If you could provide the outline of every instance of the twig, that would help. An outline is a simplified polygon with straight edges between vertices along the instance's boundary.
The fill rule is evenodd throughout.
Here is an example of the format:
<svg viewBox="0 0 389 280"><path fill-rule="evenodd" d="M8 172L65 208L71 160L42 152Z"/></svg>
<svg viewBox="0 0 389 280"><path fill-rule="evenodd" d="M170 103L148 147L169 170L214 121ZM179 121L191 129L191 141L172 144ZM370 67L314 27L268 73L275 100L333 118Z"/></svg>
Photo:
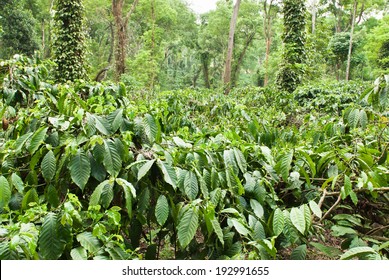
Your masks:
<svg viewBox="0 0 389 280"><path fill-rule="evenodd" d="M318 205L321 210L321 208L322 206L324 201L327 194L327 190L325 188L323 191L323 194L320 199Z"/></svg>
<svg viewBox="0 0 389 280"><path fill-rule="evenodd" d="M379 188L375 188L371 190L365 188L357 189L352 190L356 193L369 192L373 191L380 192L389 192L389 187L383 187ZM326 192L326 195L329 196L337 196L341 193L338 191L334 192ZM323 192L325 191L327 190L323 190Z"/></svg>
<svg viewBox="0 0 389 280"><path fill-rule="evenodd" d="M383 226L375 228L374 228L368 232L367 231L366 235L370 235L378 231L383 230L389 228L389 225L385 225L387 226Z"/></svg>
<svg viewBox="0 0 389 280"><path fill-rule="evenodd" d="M341 196L340 193L336 202L334 204L323 216L320 220L320 222L324 220L336 207L340 202L341 200Z"/></svg>

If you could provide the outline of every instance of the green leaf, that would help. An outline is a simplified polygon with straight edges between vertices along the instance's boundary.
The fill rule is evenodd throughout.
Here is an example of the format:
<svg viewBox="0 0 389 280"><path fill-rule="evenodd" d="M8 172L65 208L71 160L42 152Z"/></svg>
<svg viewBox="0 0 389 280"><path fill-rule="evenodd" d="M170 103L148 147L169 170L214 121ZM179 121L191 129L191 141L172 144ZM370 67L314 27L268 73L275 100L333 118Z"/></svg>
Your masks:
<svg viewBox="0 0 389 280"><path fill-rule="evenodd" d="M219 223L217 219L214 216L214 218L210 220L212 227L215 232L215 233L217 236L222 245L224 246L224 239L223 232Z"/></svg>
<svg viewBox="0 0 389 280"><path fill-rule="evenodd" d="M346 252L342 255L340 257L341 260L346 260L351 259L355 257L363 257L369 254L377 254L375 250L370 247L365 247L356 247L352 248Z"/></svg>
<svg viewBox="0 0 389 280"><path fill-rule="evenodd" d="M293 154L294 156L293 150L292 150L287 153L281 156L279 161L277 164L277 166L278 170L282 177L285 182L287 182L289 176L289 172L291 168L291 164L293 159Z"/></svg>
<svg viewBox="0 0 389 280"><path fill-rule="evenodd" d="M176 172L172 166L158 159L157 162L157 164L163 175L163 180L164 178L165 182L172 186L174 190L177 189L177 176Z"/></svg>
<svg viewBox="0 0 389 280"><path fill-rule="evenodd" d="M153 116L149 114L146 114L144 118L142 123L144 130L146 136L149 143L150 144L152 145L156 140L158 138L158 134L160 133L156 122Z"/></svg>
<svg viewBox="0 0 389 280"><path fill-rule="evenodd" d="M195 171L199 184L201 192L202 193L204 198L208 198L209 196L208 188L206 183L203 177L200 172L196 169L195 170Z"/></svg>
<svg viewBox="0 0 389 280"><path fill-rule="evenodd" d="M90 162L88 157L84 151L80 149L78 149L77 154L70 159L69 168L71 176L71 177L74 183L83 191L85 186L89 179L91 173L91 169Z"/></svg>
<svg viewBox="0 0 389 280"><path fill-rule="evenodd" d="M342 252L338 249L334 247L328 246L322 245L324 244L314 242L310 242L310 246L311 245L327 256L331 258L337 258L341 253Z"/></svg>
<svg viewBox="0 0 389 280"><path fill-rule="evenodd" d="M40 253L44 259L49 260L57 260L62 254L64 250L66 244L60 237L59 227L59 223L57 214L51 212L47 214L44 220L40 231L38 245L39 243L39 249Z"/></svg>
<svg viewBox="0 0 389 280"><path fill-rule="evenodd" d="M9 184L7 179L3 176L0 176L0 212L7 206L11 198L11 188Z"/></svg>
<svg viewBox="0 0 389 280"><path fill-rule="evenodd" d="M315 201L311 200L310 202L309 200L309 204L310 208L314 215L318 217L319 218L323 217L322 216L322 211L318 205Z"/></svg>
<svg viewBox="0 0 389 280"><path fill-rule="evenodd" d="M163 226L165 223L168 217L169 213L169 205L167 199L164 195L160 195L157 201L155 209L155 216L157 221L160 226Z"/></svg>
<svg viewBox="0 0 389 280"><path fill-rule="evenodd" d="M229 219L235 228L238 232L240 234L244 236L248 236L250 233L250 232L243 223L239 220L235 218L229 218Z"/></svg>
<svg viewBox="0 0 389 280"><path fill-rule="evenodd" d="M17 154L20 153L24 145L30 138L33 134L32 132L25 134L17 138L17 139L14 144L15 153Z"/></svg>
<svg viewBox="0 0 389 280"><path fill-rule="evenodd" d="M118 184L124 188L127 188L131 193L133 198L136 198L136 190L132 184L126 180L121 178L117 178L116 181Z"/></svg>
<svg viewBox="0 0 389 280"><path fill-rule="evenodd" d="M103 164L105 167L107 171L111 176L116 177L119 173L121 169L122 165L122 161L115 144L112 140L108 139L104 141L104 148L105 146Z"/></svg>
<svg viewBox="0 0 389 280"><path fill-rule="evenodd" d="M234 151L232 150L225 150L223 154L223 157L225 165L227 171L231 171L231 170L236 174L240 173L235 159Z"/></svg>
<svg viewBox="0 0 389 280"><path fill-rule="evenodd" d="M305 260L306 258L307 249L307 245L305 244L304 244L297 247L292 251L291 256L291 260Z"/></svg>
<svg viewBox="0 0 389 280"><path fill-rule="evenodd" d="M344 176L344 186L342 193L342 198L343 200L347 198L347 196L349 196L352 190L352 184L350 179L349 176L345 175Z"/></svg>
<svg viewBox="0 0 389 280"><path fill-rule="evenodd" d="M21 178L15 173L14 172L11 176L11 180L13 185L18 191L21 194L23 194L24 190L24 184Z"/></svg>
<svg viewBox="0 0 389 280"><path fill-rule="evenodd" d="M70 254L73 260L87 260L87 251L82 247L78 247L71 250Z"/></svg>
<svg viewBox="0 0 389 280"><path fill-rule="evenodd" d="M185 141L178 137L173 137L173 141L176 145L177 146L181 148L187 149L191 149L192 148L192 144L188 143L185 142Z"/></svg>
<svg viewBox="0 0 389 280"><path fill-rule="evenodd" d="M294 208L291 209L290 214L290 219L294 227L302 234L304 234L306 226L305 228L305 224L306 225L304 212L299 209L294 207Z"/></svg>
<svg viewBox="0 0 389 280"><path fill-rule="evenodd" d="M37 192L35 188L33 188L26 192L26 193L23 198L22 203L22 208L24 209L28 209L30 203L39 203L39 197Z"/></svg>
<svg viewBox="0 0 389 280"><path fill-rule="evenodd" d="M97 186L90 197L89 205L92 206L99 205L102 192L105 185L110 184L110 182L109 180L105 180Z"/></svg>
<svg viewBox="0 0 389 280"><path fill-rule="evenodd" d="M266 238L266 233L264 228L261 222L257 220L253 228L253 235L254 239L259 240L267 239Z"/></svg>
<svg viewBox="0 0 389 280"><path fill-rule="evenodd" d="M42 127L35 132L30 141L30 143L28 147L28 152L29 150L30 154L34 154L42 143L43 143L44 138L45 139L48 128Z"/></svg>
<svg viewBox="0 0 389 280"><path fill-rule="evenodd" d="M145 163L140 169L139 167L137 178L138 182L139 181L147 174L156 160L154 159L152 160L150 160Z"/></svg>
<svg viewBox="0 0 389 280"><path fill-rule="evenodd" d="M178 229L178 239L182 248L186 248L193 238L196 232L198 225L198 210L195 208L189 208L183 215L181 219L179 220Z"/></svg>
<svg viewBox="0 0 389 280"><path fill-rule="evenodd" d="M274 236L276 236L280 235L283 231L285 223L285 220L284 215L281 209L277 208L274 212L273 217L273 222L272 224L273 228L273 232Z"/></svg>
<svg viewBox="0 0 389 280"><path fill-rule="evenodd" d="M41 163L41 166L42 174L46 182L52 182L50 181L54 178L56 170L56 159L54 155L53 151L50 150L44 157Z"/></svg>
<svg viewBox="0 0 389 280"><path fill-rule="evenodd" d="M188 171L185 177L184 184L184 189L186 194L190 200L194 200L197 196L199 190L198 187L198 181L195 173L191 171Z"/></svg>
<svg viewBox="0 0 389 280"><path fill-rule="evenodd" d="M101 245L98 239L91 234L93 233L88 232L84 232L79 234L78 234L76 238L77 240L81 245L84 248L89 252L94 255L95 254L100 250Z"/></svg>
<svg viewBox="0 0 389 280"><path fill-rule="evenodd" d="M123 109L118 109L107 116L108 123L111 125L112 133L115 133L120 127L123 121Z"/></svg>
<svg viewBox="0 0 389 280"><path fill-rule="evenodd" d="M250 205L253 210L254 214L260 219L262 218L264 214L264 210L262 205L256 200L252 199L250 199Z"/></svg>
<svg viewBox="0 0 389 280"><path fill-rule="evenodd" d="M245 158L243 154L239 149L235 148L233 149L237 165L238 165L242 173L245 174L247 171L247 163Z"/></svg>
<svg viewBox="0 0 389 280"><path fill-rule="evenodd" d="M114 196L113 189L113 185L111 184L105 184L103 187L100 198L101 204L106 210L110 205L112 201Z"/></svg>
<svg viewBox="0 0 389 280"><path fill-rule="evenodd" d="M107 136L111 134L111 128L110 124L107 119L97 116L93 116L94 120L94 124L97 129L98 129L100 133Z"/></svg>

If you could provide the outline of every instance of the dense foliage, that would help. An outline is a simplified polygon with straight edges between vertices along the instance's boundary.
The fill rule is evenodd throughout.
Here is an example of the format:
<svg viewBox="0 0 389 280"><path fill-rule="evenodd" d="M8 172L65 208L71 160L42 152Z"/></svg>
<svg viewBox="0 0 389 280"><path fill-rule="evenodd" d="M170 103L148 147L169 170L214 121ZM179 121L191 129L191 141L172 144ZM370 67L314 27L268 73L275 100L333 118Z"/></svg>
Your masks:
<svg viewBox="0 0 389 280"><path fill-rule="evenodd" d="M54 56L54 61L57 65L55 71L55 79L59 82L73 81L77 79L81 79L86 78L86 74L85 55L86 51L85 38L85 31L83 27L84 9L82 0L57 0L56 11L54 18L55 22L55 28L53 44Z"/></svg>
<svg viewBox="0 0 389 280"><path fill-rule="evenodd" d="M305 2L302 0L285 0L283 3L283 13L284 17L283 19L284 27L282 39L284 44L281 68L278 74L278 84L280 88L291 93L295 90L302 80L304 72L306 52L305 48L306 34L306 24L305 15L306 11Z"/></svg>
<svg viewBox="0 0 389 280"><path fill-rule="evenodd" d="M388 259L388 202L389 160L387 154L389 139L388 125L389 85L388 77L383 77L374 84L323 84L300 87L293 96L272 89L246 88L235 89L227 96L217 91L182 90L163 92L132 91L123 84L53 84L52 63L18 56L11 60L2 62L4 81L1 88L0 175L0 259L278 259L283 258Z"/></svg>

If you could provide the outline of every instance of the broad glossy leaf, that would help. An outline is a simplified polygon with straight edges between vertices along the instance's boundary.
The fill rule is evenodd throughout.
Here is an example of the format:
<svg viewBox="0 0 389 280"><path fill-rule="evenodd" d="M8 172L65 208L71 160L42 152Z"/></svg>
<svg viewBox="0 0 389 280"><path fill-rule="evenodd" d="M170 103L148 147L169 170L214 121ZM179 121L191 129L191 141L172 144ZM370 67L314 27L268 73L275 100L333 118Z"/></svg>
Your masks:
<svg viewBox="0 0 389 280"><path fill-rule="evenodd" d="M103 164L105 167L107 171L111 176L116 177L119 173L121 169L122 165L122 161L115 144L112 140L108 139L104 141L104 149L105 147L104 153L104 157Z"/></svg>
<svg viewBox="0 0 389 280"><path fill-rule="evenodd" d="M16 154L20 153L24 145L30 138L33 134L32 132L25 134L19 137L18 138L15 142L14 145L15 152Z"/></svg>
<svg viewBox="0 0 389 280"><path fill-rule="evenodd" d="M212 225L212 227L215 232L215 233L217 236L222 245L224 246L224 239L223 232L219 223L217 219L215 218L214 218L210 220Z"/></svg>
<svg viewBox="0 0 389 280"><path fill-rule="evenodd" d="M306 259L307 247L306 243L295 248L292 252L291 256L291 260L304 260Z"/></svg>
<svg viewBox="0 0 389 280"><path fill-rule="evenodd" d="M179 222L177 230L178 232L178 239L182 248L186 248L193 238L196 232L198 225L198 210L195 208L189 208L183 215Z"/></svg>
<svg viewBox="0 0 389 280"><path fill-rule="evenodd" d="M273 233L276 237L277 236L282 233L284 228L285 222L284 215L282 211L278 208L274 211L273 218L273 224L272 222L273 229Z"/></svg>
<svg viewBox="0 0 389 280"><path fill-rule="evenodd" d="M59 227L59 223L57 214L50 212L46 216L44 220L40 231L38 245L39 243L39 249L40 253L44 259L49 260L57 260L62 254L64 250L66 243L60 238Z"/></svg>
<svg viewBox="0 0 389 280"><path fill-rule="evenodd" d="M243 174L247 172L247 163L245 158L243 154L239 149L235 148L233 149L237 165L239 166L239 168Z"/></svg>
<svg viewBox="0 0 389 280"><path fill-rule="evenodd" d="M89 252L93 254L95 254L99 251L101 246L100 241L89 232L84 232L79 234L78 234L76 238L77 240L81 245L84 248Z"/></svg>
<svg viewBox="0 0 389 280"><path fill-rule="evenodd" d="M153 116L149 114L146 114L144 118L142 123L145 135L150 145L151 144L152 145L157 139L160 132L158 128L158 126Z"/></svg>
<svg viewBox="0 0 389 280"><path fill-rule="evenodd" d="M109 207L112 201L114 196L113 189L113 185L111 184L105 184L102 189L100 200L102 206L106 209Z"/></svg>
<svg viewBox="0 0 389 280"><path fill-rule="evenodd" d="M91 168L89 159L85 152L83 150L79 149L76 155L72 157L69 164L69 168L72 180L81 190L84 190L84 188L89 179L91 172Z"/></svg>
<svg viewBox="0 0 389 280"><path fill-rule="evenodd" d="M90 197L89 205L92 206L98 205L100 202L101 195L103 191L104 186L108 184L110 184L110 182L109 180L105 180L97 186Z"/></svg>
<svg viewBox="0 0 389 280"><path fill-rule="evenodd" d="M319 218L323 217L322 216L322 211L318 205L315 201L311 200L310 202L309 200L309 204L310 208L314 215L318 217Z"/></svg>
<svg viewBox="0 0 389 280"><path fill-rule="evenodd" d="M31 138L30 143L28 147L28 152L29 150L30 154L34 154L37 150L42 143L43 145L43 140L45 139L48 128L43 127L39 129L38 129Z"/></svg>
<svg viewBox="0 0 389 280"><path fill-rule="evenodd" d="M137 176L137 180L140 181L149 171L153 165L156 160L154 159L152 160L148 160L143 166L139 168Z"/></svg>
<svg viewBox="0 0 389 280"><path fill-rule="evenodd" d="M27 191L23 198L22 203L22 208L25 209L29 208L30 207L29 204L32 203L39 203L39 197L37 192L35 188L31 188L31 189Z"/></svg>
<svg viewBox="0 0 389 280"><path fill-rule="evenodd" d="M132 184L126 180L121 178L117 178L116 181L116 182L124 188L124 187L128 189L131 193L133 198L136 198L136 190Z"/></svg>
<svg viewBox="0 0 389 280"><path fill-rule="evenodd" d="M282 155L278 163L277 164L278 170L282 177L285 182L287 182L289 176L289 172L291 168L291 164L293 159L293 154L294 156L293 150L292 150Z"/></svg>
<svg viewBox="0 0 389 280"><path fill-rule="evenodd" d="M306 228L305 225L306 225L304 212L302 211L298 208L295 207L291 209L290 214L290 219L294 227L302 234L304 234Z"/></svg>
<svg viewBox="0 0 389 280"><path fill-rule="evenodd" d="M257 200L251 199L250 201L250 205L253 210L254 214L260 219L262 218L264 214L264 210L262 206Z"/></svg>
<svg viewBox="0 0 389 280"><path fill-rule="evenodd" d="M165 162L162 161L158 159L157 162L157 164L163 175L164 179L164 181L170 185L175 189L177 188L177 175L175 170L174 167L173 167Z"/></svg>
<svg viewBox="0 0 389 280"><path fill-rule="evenodd" d="M24 190L24 184L21 178L15 173L13 173L11 177L12 182L13 186L17 189L20 194L23 194Z"/></svg>
<svg viewBox="0 0 389 280"><path fill-rule="evenodd" d="M188 171L185 177L184 183L184 187L186 195L187 195L190 200L194 200L197 197L199 189L198 185L198 181L195 173L191 171Z"/></svg>
<svg viewBox="0 0 389 280"><path fill-rule="evenodd" d="M8 181L4 176L0 176L0 211L2 211L4 207L6 207L8 204L11 198L11 187L8 182Z"/></svg>
<svg viewBox="0 0 389 280"><path fill-rule="evenodd" d="M168 217L169 213L169 205L167 199L164 195L160 195L157 201L155 209L155 216L157 221L160 226L163 226L165 223Z"/></svg>
<svg viewBox="0 0 389 280"><path fill-rule="evenodd" d="M223 157L225 165L227 171L231 170L236 174L240 173L239 172L239 171L236 161L235 157L234 152L233 150L225 150L223 153Z"/></svg>
<svg viewBox="0 0 389 280"><path fill-rule="evenodd" d="M41 163L41 166L42 174L47 183L48 182L49 182L54 178L56 170L56 159L54 155L53 151L49 150L47 153L44 157Z"/></svg>
<svg viewBox="0 0 389 280"><path fill-rule="evenodd" d="M78 248L73 248L70 253L71 256L73 260L87 260L87 252L85 248L81 247L76 247Z"/></svg>
<svg viewBox="0 0 389 280"><path fill-rule="evenodd" d="M120 127L123 121L123 109L118 109L107 116L107 119L110 124L112 132L113 133L115 133Z"/></svg>
<svg viewBox="0 0 389 280"><path fill-rule="evenodd" d="M246 227L240 220L233 218L229 218L231 222L239 234L240 234L244 236L248 236L250 233L250 232Z"/></svg>
<svg viewBox="0 0 389 280"><path fill-rule="evenodd" d="M364 246L362 247L355 247L350 249L342 255L340 257L341 260L346 260L351 259L357 257L361 257L365 256L369 254L377 254L377 253L373 248Z"/></svg>

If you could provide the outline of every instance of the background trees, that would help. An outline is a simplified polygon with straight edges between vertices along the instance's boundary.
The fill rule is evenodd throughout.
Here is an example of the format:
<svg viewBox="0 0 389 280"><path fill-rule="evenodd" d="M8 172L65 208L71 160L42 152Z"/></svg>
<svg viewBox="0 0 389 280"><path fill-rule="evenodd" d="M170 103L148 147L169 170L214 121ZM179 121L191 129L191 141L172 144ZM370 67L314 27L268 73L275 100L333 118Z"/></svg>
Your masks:
<svg viewBox="0 0 389 280"><path fill-rule="evenodd" d="M118 80L137 88L167 89L193 87L217 88L223 86L229 38L229 29L235 1L218 1L216 9L201 15L195 14L183 0L134 0L84 0L85 12L84 28L85 34L84 58L89 66L87 74L92 80L101 69L108 69L108 79ZM233 41L230 40L231 62L229 83L231 87L250 85L273 85L277 83L276 76L282 77L297 84L301 77L303 67L306 80L338 79L372 79L386 69L385 37L387 21L388 4L382 0L330 0L322 1L312 0L306 1L308 13L294 22L295 27L305 21L306 39L301 40L306 50L304 64L286 50L282 56L282 38L287 40L291 35L282 35L288 24L283 23L284 14L282 11L291 1L267 0L241 0ZM57 12L56 4L63 1L47 0L6 0L1 3L2 14L0 20L3 31L0 40L1 47L0 54L2 58L7 58L16 52L31 55L38 50L43 58L50 58L63 51L55 47L54 16ZM289 74L293 68L300 73L292 79ZM282 71L279 75L281 60L284 60ZM292 45L285 43L285 47Z"/></svg>

